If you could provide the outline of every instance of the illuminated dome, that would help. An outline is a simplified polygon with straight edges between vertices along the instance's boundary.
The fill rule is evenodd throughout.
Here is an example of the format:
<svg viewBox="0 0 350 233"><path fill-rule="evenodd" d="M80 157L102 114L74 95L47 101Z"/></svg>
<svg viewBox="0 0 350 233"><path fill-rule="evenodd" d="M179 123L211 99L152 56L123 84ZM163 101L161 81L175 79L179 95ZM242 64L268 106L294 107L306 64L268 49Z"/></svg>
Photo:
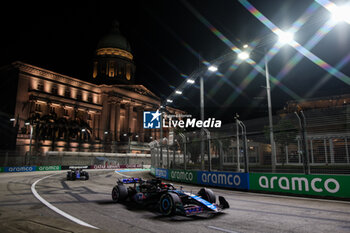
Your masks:
<svg viewBox="0 0 350 233"><path fill-rule="evenodd" d="M131 47L129 43L125 37L120 33L119 27L119 23L116 21L114 21L110 33L101 38L98 43L96 51L96 55L93 62L93 70L92 74L93 82L100 84L134 84L135 69L135 65L133 61L133 56L131 52Z"/></svg>
<svg viewBox="0 0 350 233"><path fill-rule="evenodd" d="M101 38L99 42L98 41L97 49L104 48L116 48L121 49L126 51L131 52L131 47L129 43L126 38L122 35L121 34L119 28L119 23L118 21L114 21L113 24L113 26L109 34L108 34Z"/></svg>

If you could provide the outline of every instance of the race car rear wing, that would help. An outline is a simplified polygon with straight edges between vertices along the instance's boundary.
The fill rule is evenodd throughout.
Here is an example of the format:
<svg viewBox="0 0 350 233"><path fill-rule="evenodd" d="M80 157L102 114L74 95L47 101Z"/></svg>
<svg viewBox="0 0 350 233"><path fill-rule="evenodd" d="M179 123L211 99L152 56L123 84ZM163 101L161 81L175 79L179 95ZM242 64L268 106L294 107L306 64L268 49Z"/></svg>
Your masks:
<svg viewBox="0 0 350 233"><path fill-rule="evenodd" d="M139 183L141 182L141 178L125 178L119 181L124 184Z"/></svg>

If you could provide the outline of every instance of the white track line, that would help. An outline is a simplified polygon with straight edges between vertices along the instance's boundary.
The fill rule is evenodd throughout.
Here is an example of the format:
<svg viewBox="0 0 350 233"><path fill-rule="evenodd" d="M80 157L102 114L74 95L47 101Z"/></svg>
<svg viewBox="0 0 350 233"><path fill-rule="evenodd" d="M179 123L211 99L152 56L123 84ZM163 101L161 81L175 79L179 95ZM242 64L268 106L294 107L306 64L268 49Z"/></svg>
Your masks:
<svg viewBox="0 0 350 233"><path fill-rule="evenodd" d="M41 197L38 193L35 188L36 184L42 180L57 174L58 173L51 175L42 178L34 182L31 187L31 190L34 196L45 205L52 210L66 218L78 224L88 227L96 229L100 229L87 223L66 213L54 206Z"/></svg>
<svg viewBox="0 0 350 233"><path fill-rule="evenodd" d="M238 232L225 229L213 226L208 226L208 228L220 231L230 233L238 233Z"/></svg>
<svg viewBox="0 0 350 233"><path fill-rule="evenodd" d="M117 172L119 171L115 171L115 173L119 174L119 175L127 177L132 177L127 175Z"/></svg>

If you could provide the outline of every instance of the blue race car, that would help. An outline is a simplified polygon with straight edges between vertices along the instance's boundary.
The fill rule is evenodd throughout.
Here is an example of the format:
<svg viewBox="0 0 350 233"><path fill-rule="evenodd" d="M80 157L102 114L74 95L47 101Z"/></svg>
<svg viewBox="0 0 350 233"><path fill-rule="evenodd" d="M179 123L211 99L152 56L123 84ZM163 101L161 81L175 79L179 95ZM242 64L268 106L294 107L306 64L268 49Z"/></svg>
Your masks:
<svg viewBox="0 0 350 233"><path fill-rule="evenodd" d="M80 179L87 180L89 179L89 175L88 172L84 171L80 168L71 168L71 171L67 171L67 180L73 180Z"/></svg>
<svg viewBox="0 0 350 233"><path fill-rule="evenodd" d="M128 178L128 179L117 180L117 184L112 191L112 198L115 202L132 201L142 205L155 204L159 206L159 212L165 216L179 215L188 216L206 214L208 215L220 213L224 209L229 208L229 205L223 196L219 196L219 204L216 203L216 197L211 189L205 188L200 189L197 195L181 190L183 189L177 190L171 183L163 183L159 178L146 181L139 178Z"/></svg>

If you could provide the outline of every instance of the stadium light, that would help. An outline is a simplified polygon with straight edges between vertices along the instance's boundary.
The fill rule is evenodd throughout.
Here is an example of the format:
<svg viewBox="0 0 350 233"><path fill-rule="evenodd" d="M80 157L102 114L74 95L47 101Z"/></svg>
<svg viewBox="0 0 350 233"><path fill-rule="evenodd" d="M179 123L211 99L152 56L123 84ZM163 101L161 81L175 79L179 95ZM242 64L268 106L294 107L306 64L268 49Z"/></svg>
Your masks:
<svg viewBox="0 0 350 233"><path fill-rule="evenodd" d="M294 39L294 34L290 32L279 31L278 33L277 31L277 34L279 38L279 42L282 44L287 44L291 43Z"/></svg>
<svg viewBox="0 0 350 233"><path fill-rule="evenodd" d="M218 70L217 66L212 65L208 67L208 70L211 72L216 72Z"/></svg>
<svg viewBox="0 0 350 233"><path fill-rule="evenodd" d="M192 84L196 83L195 82L193 79L189 79L188 78L187 83Z"/></svg>
<svg viewBox="0 0 350 233"><path fill-rule="evenodd" d="M238 58L241 60L247 60L249 57L249 53L244 51L243 51L238 54Z"/></svg>
<svg viewBox="0 0 350 233"><path fill-rule="evenodd" d="M330 9L329 9L331 13L331 19L335 24L338 23L345 21L345 22L350 23L350 13L349 15L350 10L350 6L348 3L347 5L339 6L335 6Z"/></svg>
<svg viewBox="0 0 350 233"><path fill-rule="evenodd" d="M169 103L172 103L174 101L170 99L167 99L168 104Z"/></svg>
<svg viewBox="0 0 350 233"><path fill-rule="evenodd" d="M175 91L176 94L181 95L182 93L182 91L177 91L179 90Z"/></svg>

